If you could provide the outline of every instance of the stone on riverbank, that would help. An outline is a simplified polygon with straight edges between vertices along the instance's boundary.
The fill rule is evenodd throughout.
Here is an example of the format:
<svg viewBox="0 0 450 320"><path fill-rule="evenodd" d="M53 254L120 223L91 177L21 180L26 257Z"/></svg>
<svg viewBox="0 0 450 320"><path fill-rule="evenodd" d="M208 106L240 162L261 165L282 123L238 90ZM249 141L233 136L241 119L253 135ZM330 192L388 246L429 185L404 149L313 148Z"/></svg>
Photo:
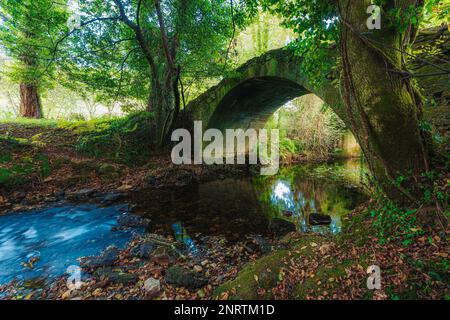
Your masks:
<svg viewBox="0 0 450 320"><path fill-rule="evenodd" d="M144 259L148 259L151 258L151 257L154 252L156 248L156 246L154 243L150 242L145 242L141 244L134 248L133 248L131 252L132 256Z"/></svg>
<svg viewBox="0 0 450 320"><path fill-rule="evenodd" d="M143 288L146 294L146 298L150 299L153 298L159 294L161 289L160 285L160 281L157 279L152 278L148 278L144 283Z"/></svg>
<svg viewBox="0 0 450 320"><path fill-rule="evenodd" d="M269 227L269 231L275 235L277 237L282 237L288 233L296 231L296 227L295 224L286 220L278 218L273 218L270 222Z"/></svg>
<svg viewBox="0 0 450 320"><path fill-rule="evenodd" d="M187 288L191 290L199 288L204 286L208 282L204 278L197 273L193 271L187 270L179 266L173 266L167 269L165 279L167 283L176 286L183 287Z"/></svg>

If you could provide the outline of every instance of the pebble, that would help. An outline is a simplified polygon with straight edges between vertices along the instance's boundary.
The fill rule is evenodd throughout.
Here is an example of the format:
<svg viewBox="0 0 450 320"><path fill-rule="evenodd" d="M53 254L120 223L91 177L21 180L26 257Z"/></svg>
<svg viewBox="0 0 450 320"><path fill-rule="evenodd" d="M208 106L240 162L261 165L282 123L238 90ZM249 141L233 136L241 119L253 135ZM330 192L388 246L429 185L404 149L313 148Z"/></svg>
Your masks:
<svg viewBox="0 0 450 320"><path fill-rule="evenodd" d="M193 267L194 271L195 271L199 273L203 271L203 268L201 266L197 265L196 265Z"/></svg>
<svg viewBox="0 0 450 320"><path fill-rule="evenodd" d="M144 283L143 288L145 290L147 297L153 297L160 293L161 288L160 285L160 281L157 279L152 278L148 278Z"/></svg>

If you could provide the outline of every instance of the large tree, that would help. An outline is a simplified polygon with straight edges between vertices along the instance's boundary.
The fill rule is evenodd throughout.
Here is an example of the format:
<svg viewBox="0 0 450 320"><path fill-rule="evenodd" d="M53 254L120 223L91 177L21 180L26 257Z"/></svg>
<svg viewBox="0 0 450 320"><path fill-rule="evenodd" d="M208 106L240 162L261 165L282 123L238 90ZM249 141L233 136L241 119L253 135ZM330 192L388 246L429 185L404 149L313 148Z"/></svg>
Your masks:
<svg viewBox="0 0 450 320"><path fill-rule="evenodd" d="M20 96L20 115L24 117L38 118L43 117L40 93L45 89L52 77L54 66L50 62L55 41L66 32L65 28L68 15L64 0L60 3L50 0L0 0L0 44L6 53L13 61L8 73L12 80L19 84Z"/></svg>
<svg viewBox="0 0 450 320"><path fill-rule="evenodd" d="M147 109L155 114L155 142L162 144L173 126L183 103L183 79L185 84L191 79L218 77L222 75L225 70L230 41L239 26L243 25L247 19L240 0L177 0L173 1L161 0L86 0L81 2L77 11L80 16L80 25L68 34L57 44L58 60L66 72L76 79L104 93L106 99L131 98L147 101Z"/></svg>
<svg viewBox="0 0 450 320"><path fill-rule="evenodd" d="M266 8L282 15L285 19L285 24L294 29L300 36L294 44L298 53L304 57L303 70L317 86L335 76L346 111L346 121L361 146L373 174L389 196L396 199L414 201L416 191L413 187L423 173L429 170L429 162L426 133L421 130L423 100L414 81L415 75L409 70L406 63L411 54L411 46L414 40L425 9L429 11L439 5L439 1L401 0L354 0L320 1L298 0L294 2L268 0L263 2ZM330 48L337 45L338 50L338 64L334 65L335 59L326 58ZM369 7L375 3L380 10L369 20ZM372 28L372 21L381 18L381 28ZM436 72L448 72L438 67Z"/></svg>

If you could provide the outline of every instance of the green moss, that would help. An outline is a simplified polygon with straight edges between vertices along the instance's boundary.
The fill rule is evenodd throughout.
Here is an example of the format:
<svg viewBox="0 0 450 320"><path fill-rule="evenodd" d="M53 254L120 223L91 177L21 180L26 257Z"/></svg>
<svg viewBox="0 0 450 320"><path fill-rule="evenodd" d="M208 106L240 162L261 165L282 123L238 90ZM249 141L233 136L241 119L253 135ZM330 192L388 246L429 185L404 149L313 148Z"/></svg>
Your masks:
<svg viewBox="0 0 450 320"><path fill-rule="evenodd" d="M340 285L335 281L335 279L346 275L345 269L353 265L355 261L351 260L338 261L335 259L331 259L329 263L325 266L319 266L313 278L309 277L303 283L299 283L295 286L293 294L293 299L305 299L309 292L317 292L324 291L318 283L323 284L327 284L327 290L332 289Z"/></svg>
<svg viewBox="0 0 450 320"><path fill-rule="evenodd" d="M128 164L139 164L145 162L154 151L152 130L153 126L153 114L146 112L142 112L119 118L100 119L89 121L82 121L65 124L60 127L72 131L80 135L76 144L76 150L87 156L105 158Z"/></svg>
<svg viewBox="0 0 450 320"><path fill-rule="evenodd" d="M319 246L323 238L315 235L306 235L299 238L292 238L287 237L281 241L290 246L293 250L278 250L257 260L246 265L234 280L227 282L216 289L213 296L218 297L226 291L229 295L229 299L234 300L238 300L272 299L271 289L276 286L279 281L282 280L286 258L305 256L311 256L313 252L311 245L313 242ZM258 288L262 288L266 290L264 297L260 297L257 292Z"/></svg>
<svg viewBox="0 0 450 320"><path fill-rule="evenodd" d="M30 146L31 142L27 139L20 138L11 136L3 135L0 134L0 145L2 148L2 150L10 149L18 147L29 146Z"/></svg>
<svg viewBox="0 0 450 320"><path fill-rule="evenodd" d="M39 153L37 154L25 155L17 158L7 157L2 158L2 163L0 167L0 186L15 186L27 183L34 179L42 180L49 176L52 170L48 157Z"/></svg>
<svg viewBox="0 0 450 320"><path fill-rule="evenodd" d="M270 289L276 285L278 280L278 275L282 267L284 266L283 259L288 256L288 250L282 250L269 255L247 265L239 274L237 278L224 284L216 289L213 296L219 296L224 292L229 292L229 299L236 300L251 300L258 299L257 289L260 288ZM270 299L271 294L269 289L265 298ZM259 277L257 282L255 276Z"/></svg>

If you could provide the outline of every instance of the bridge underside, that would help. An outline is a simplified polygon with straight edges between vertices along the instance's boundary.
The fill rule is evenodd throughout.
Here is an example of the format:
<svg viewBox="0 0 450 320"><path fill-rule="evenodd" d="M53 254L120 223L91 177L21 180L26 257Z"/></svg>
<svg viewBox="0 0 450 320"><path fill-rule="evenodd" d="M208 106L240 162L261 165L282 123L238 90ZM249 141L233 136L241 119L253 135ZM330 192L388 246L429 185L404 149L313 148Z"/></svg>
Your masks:
<svg viewBox="0 0 450 320"><path fill-rule="evenodd" d="M263 127L271 115L279 108L291 100L298 97L310 93L306 89L297 83L287 79L268 76L270 77L263 77L253 78L245 81L234 88L224 97L215 110L208 124L208 128L216 128L222 130L228 128L232 129L239 128L245 129L250 128L258 129Z"/></svg>

